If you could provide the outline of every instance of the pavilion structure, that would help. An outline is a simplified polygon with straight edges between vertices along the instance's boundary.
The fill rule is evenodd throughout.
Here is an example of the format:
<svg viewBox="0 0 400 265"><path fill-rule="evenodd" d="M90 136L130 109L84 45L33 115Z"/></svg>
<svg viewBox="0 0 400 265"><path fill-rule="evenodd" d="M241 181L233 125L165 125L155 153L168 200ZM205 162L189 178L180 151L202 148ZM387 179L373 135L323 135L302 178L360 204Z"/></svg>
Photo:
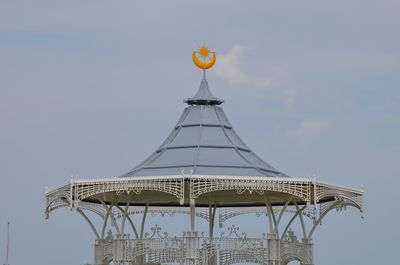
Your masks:
<svg viewBox="0 0 400 265"><path fill-rule="evenodd" d="M50 191L46 191L46 219L53 210L64 207L72 208L85 219L95 235L94 256L94 265L114 264L123 265L165 264L163 263L226 265L237 263L252 263L270 265L285 265L296 259L303 265L313 265L313 247L312 236L324 217L333 210L342 210L351 205L363 212L363 190L326 183L313 178L297 178L288 176L262 160L242 141L227 118L221 105L223 101L215 97L210 91L204 72L215 63L216 55L203 46L192 54L194 63L204 71L198 92L185 101L187 105L171 133L155 152L133 169L118 178L92 179L71 179L70 183ZM145 227L149 215L153 216L159 214L185 214L189 216L190 230L181 232L178 236L170 236L157 225L146 232ZM214 234L216 221L221 228L223 223L237 216L250 213L266 216L265 226L260 228L260 237L249 237L236 226L231 226L219 235ZM197 231L195 220L199 218L205 219L209 223L208 231ZM87 212L93 212L102 223L98 227ZM296 232L292 229L297 221L300 228ZM140 222L135 221L134 215L142 216Z"/></svg>

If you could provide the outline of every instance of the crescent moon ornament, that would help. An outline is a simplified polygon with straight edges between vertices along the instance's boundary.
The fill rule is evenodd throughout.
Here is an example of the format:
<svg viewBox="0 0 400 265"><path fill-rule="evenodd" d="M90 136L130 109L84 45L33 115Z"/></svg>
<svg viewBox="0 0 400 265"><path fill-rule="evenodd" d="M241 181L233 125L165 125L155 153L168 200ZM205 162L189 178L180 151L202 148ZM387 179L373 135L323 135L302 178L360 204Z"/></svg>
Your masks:
<svg viewBox="0 0 400 265"><path fill-rule="evenodd" d="M195 65L201 69L205 70L210 68L215 64L216 60L216 53L209 50L207 46L203 45L198 51L193 51L192 55L192 59ZM211 52L212 54L212 58L207 61L201 61L197 56L198 53L203 60L210 58Z"/></svg>

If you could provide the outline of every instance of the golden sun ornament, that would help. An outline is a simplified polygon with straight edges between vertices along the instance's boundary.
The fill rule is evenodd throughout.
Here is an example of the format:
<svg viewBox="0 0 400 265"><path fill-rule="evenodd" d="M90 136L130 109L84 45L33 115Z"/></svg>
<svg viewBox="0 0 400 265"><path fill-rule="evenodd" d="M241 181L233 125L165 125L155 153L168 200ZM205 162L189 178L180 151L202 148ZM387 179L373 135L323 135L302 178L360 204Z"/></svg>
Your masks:
<svg viewBox="0 0 400 265"><path fill-rule="evenodd" d="M207 46L205 45L204 45L200 47L198 51L193 51L192 55L192 59L195 65L201 69L203 69L203 70L211 68L215 63L216 59L216 53L214 52L211 52ZM209 58L211 54L212 53L212 58L210 60L206 61L202 61L197 58L197 55L198 53L203 60Z"/></svg>
<svg viewBox="0 0 400 265"><path fill-rule="evenodd" d="M199 52L200 56L204 58L208 57L210 53L210 51L208 47L204 45L201 48L200 46Z"/></svg>

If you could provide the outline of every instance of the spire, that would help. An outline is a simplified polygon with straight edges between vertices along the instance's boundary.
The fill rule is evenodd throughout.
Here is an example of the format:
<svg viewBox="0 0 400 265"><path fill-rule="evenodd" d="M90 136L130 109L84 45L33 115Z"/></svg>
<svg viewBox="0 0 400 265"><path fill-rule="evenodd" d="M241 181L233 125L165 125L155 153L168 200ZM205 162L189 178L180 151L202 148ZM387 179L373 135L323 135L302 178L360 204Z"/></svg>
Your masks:
<svg viewBox="0 0 400 265"><path fill-rule="evenodd" d="M198 91L194 97L190 98L188 98L185 102L190 105L219 105L223 103L223 100L220 100L214 96L212 94L208 86L208 82L207 82L205 74L205 70L203 70L203 77Z"/></svg>
<svg viewBox="0 0 400 265"><path fill-rule="evenodd" d="M220 105L223 101L213 96L210 91L204 74L198 91L195 96L186 100L187 105L178 121L171 133L156 151L140 164L133 169L121 176L122 177L155 176L179 175L183 172L190 172L195 175L247 176L288 177L261 159L243 142L230 123Z"/></svg>
<svg viewBox="0 0 400 265"><path fill-rule="evenodd" d="M179 175L185 171L197 175L245 176L288 177L260 158L243 142L230 123L220 105L224 102L217 98L211 93L206 79L205 70L211 68L217 59L214 51L211 60L205 62L198 59L197 54L206 59L210 52L205 45L199 51L193 51L192 58L196 66L203 70L203 75L199 89L195 96L184 101L189 105L184 110L178 122L170 134L157 150L138 166L121 176L122 177L153 176Z"/></svg>

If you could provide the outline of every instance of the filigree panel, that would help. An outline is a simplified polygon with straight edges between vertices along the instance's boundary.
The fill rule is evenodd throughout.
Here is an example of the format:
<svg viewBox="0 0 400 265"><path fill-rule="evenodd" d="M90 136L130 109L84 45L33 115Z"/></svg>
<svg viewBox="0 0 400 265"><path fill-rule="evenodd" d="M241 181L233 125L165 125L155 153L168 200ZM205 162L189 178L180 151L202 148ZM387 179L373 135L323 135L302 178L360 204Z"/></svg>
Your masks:
<svg viewBox="0 0 400 265"><path fill-rule="evenodd" d="M46 192L45 197L46 201L45 212L45 218L47 219L49 215L49 213L56 209L64 207L69 207L71 203L71 195L70 184L68 184L49 192Z"/></svg>
<svg viewBox="0 0 400 265"><path fill-rule="evenodd" d="M81 201L89 197L99 194L111 192L115 192L117 195L134 193L139 194L145 190L158 191L167 193L176 196L183 204L184 194L184 181L181 179L157 179L141 180L143 179L135 180L137 179L124 180L114 179L116 180L103 181L99 182L81 181L73 182L73 192L75 201Z"/></svg>
<svg viewBox="0 0 400 265"><path fill-rule="evenodd" d="M195 199L204 194L211 192L227 190L235 190L239 194L243 194L246 190L250 193L256 192L261 195L263 195L265 191L270 191L286 193L297 197L309 203L311 200L311 188L312 180L292 180L288 177L286 180L280 179L262 179L258 180L252 179L217 179L204 178L206 179L197 178L190 180L190 198Z"/></svg>
<svg viewBox="0 0 400 265"><path fill-rule="evenodd" d="M221 228L223 223L234 217L246 214L254 214L258 217L263 216L267 216L268 214L265 207L260 207L242 207L234 208L236 207L222 208L219 211L219 225ZM302 215L309 218L315 222L316 218L315 207L309 207L301 212ZM273 209L275 216L278 216L281 212L285 206L274 206ZM289 206L285 208L284 212L289 213L293 213L293 214L297 213L297 209L293 206Z"/></svg>
<svg viewBox="0 0 400 265"><path fill-rule="evenodd" d="M324 183L317 183L315 190L315 202L317 203L324 198L333 197L337 200L340 199L338 198L345 199L351 201L358 207L362 213L363 211L363 196L364 194L362 190L351 189Z"/></svg>

